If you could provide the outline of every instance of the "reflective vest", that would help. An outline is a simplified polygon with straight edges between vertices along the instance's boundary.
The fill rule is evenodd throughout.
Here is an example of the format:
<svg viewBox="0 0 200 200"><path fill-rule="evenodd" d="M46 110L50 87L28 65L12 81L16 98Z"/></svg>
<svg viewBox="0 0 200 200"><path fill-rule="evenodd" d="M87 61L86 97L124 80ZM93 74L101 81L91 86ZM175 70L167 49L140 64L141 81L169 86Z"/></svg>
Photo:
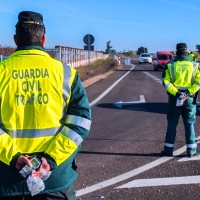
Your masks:
<svg viewBox="0 0 200 200"><path fill-rule="evenodd" d="M189 52L188 57L191 61L195 61L196 59L195 60L195 55L192 53L190 53Z"/></svg>
<svg viewBox="0 0 200 200"><path fill-rule="evenodd" d="M0 196L8 195L16 193L21 194L28 194L27 188L22 185L22 178L10 165L13 158L17 153L26 154L47 154L55 161L56 167L51 176L46 182L46 190L50 190L55 191L62 187L66 186L73 182L77 175L71 168L71 163L77 152L83 139L88 135L91 123L91 112L86 93L75 69L68 66L64 66L60 61L53 59L45 52L35 49L29 50L20 50L15 52L7 59L0 63L0 100L1 105L0 124ZM15 180L14 184L11 180Z"/></svg>
<svg viewBox="0 0 200 200"><path fill-rule="evenodd" d="M199 64L195 62L193 62L186 60L176 60L167 64L165 69L164 72L163 82L166 89L169 93L175 96L178 90L188 90L190 93L192 95L199 90L200 86L200 72L198 68Z"/></svg>

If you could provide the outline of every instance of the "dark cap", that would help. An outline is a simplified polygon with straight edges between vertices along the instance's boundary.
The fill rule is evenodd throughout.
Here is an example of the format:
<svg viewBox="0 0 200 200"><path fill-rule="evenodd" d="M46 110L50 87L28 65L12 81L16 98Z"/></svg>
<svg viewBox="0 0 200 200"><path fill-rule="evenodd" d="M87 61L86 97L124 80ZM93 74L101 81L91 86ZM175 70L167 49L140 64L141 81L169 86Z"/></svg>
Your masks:
<svg viewBox="0 0 200 200"><path fill-rule="evenodd" d="M179 43L176 45L176 49L179 50L186 50L187 49L187 45L184 43Z"/></svg>
<svg viewBox="0 0 200 200"><path fill-rule="evenodd" d="M23 11L19 13L18 17L18 21L16 25L17 27L17 25L26 24L36 24L40 26L43 26L44 28L43 17L40 13L29 11Z"/></svg>

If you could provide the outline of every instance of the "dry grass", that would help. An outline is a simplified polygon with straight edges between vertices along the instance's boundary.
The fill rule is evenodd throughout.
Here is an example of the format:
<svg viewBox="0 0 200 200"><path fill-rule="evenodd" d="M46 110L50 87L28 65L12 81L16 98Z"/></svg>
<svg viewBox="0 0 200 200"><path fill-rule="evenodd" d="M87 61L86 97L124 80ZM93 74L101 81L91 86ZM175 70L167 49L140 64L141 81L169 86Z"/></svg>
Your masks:
<svg viewBox="0 0 200 200"><path fill-rule="evenodd" d="M118 66L118 62L114 59L111 57L110 57L106 59L102 59L90 64L90 66L88 65L77 67L76 69L82 81L84 81L98 75L100 75L112 70L115 70Z"/></svg>

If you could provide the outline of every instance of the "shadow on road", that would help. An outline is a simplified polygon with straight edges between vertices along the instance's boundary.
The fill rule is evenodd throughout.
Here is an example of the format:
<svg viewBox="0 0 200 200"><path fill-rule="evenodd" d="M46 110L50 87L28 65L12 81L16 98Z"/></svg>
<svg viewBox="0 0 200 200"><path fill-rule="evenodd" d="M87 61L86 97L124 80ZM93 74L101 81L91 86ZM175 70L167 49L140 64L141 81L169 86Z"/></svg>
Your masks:
<svg viewBox="0 0 200 200"><path fill-rule="evenodd" d="M97 104L96 106L98 107L110 109L127 110L131 110L147 112L163 114L166 114L167 112L167 103L138 103L127 105L123 104L121 108L118 107L114 104L116 103L104 103L102 104ZM197 107L197 111L196 115L199 116L200 116L200 108L199 104Z"/></svg>
<svg viewBox="0 0 200 200"><path fill-rule="evenodd" d="M104 152L84 151L80 151L79 153L83 154L87 154L102 155L107 155L122 156L136 156L151 157L164 157L159 153L145 153L147 154L143 153L118 153ZM186 153L184 154L174 156L174 158L179 158L186 157L187 155Z"/></svg>
<svg viewBox="0 0 200 200"><path fill-rule="evenodd" d="M89 151L81 151L78 153L84 154L88 154L103 155L113 155L118 156L116 155L123 156L139 156L154 157L161 157L161 154L159 153L151 153L147 154L141 153L119 153L103 152L97 152L91 151L93 152Z"/></svg>
<svg viewBox="0 0 200 200"><path fill-rule="evenodd" d="M128 105L122 105L122 107L121 108L117 107L114 103L105 103L101 104L95 105L102 108L112 109L125 110L131 110L147 112L158 113L162 114L166 114L167 110L167 103L139 103Z"/></svg>

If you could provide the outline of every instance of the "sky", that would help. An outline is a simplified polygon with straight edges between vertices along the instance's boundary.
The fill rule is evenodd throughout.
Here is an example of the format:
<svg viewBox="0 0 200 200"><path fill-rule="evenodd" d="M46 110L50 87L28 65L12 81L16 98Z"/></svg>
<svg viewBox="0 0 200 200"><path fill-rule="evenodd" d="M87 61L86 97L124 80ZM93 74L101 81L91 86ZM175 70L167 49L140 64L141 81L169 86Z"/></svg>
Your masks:
<svg viewBox="0 0 200 200"><path fill-rule="evenodd" d="M94 50L101 51L105 51L107 42L110 41L111 47L117 51L135 51L140 47L146 47L150 53L158 51L175 51L176 43L183 42L187 44L189 50L196 50L196 45L200 44L200 0L0 0L0 22L1 26L0 37L0 45L16 47L12 37L15 33L15 25L17 21L18 13L22 11L33 11L41 13L43 16L46 29L46 39L45 48L53 48L57 45L84 49L83 37L89 33L94 36Z"/></svg>

